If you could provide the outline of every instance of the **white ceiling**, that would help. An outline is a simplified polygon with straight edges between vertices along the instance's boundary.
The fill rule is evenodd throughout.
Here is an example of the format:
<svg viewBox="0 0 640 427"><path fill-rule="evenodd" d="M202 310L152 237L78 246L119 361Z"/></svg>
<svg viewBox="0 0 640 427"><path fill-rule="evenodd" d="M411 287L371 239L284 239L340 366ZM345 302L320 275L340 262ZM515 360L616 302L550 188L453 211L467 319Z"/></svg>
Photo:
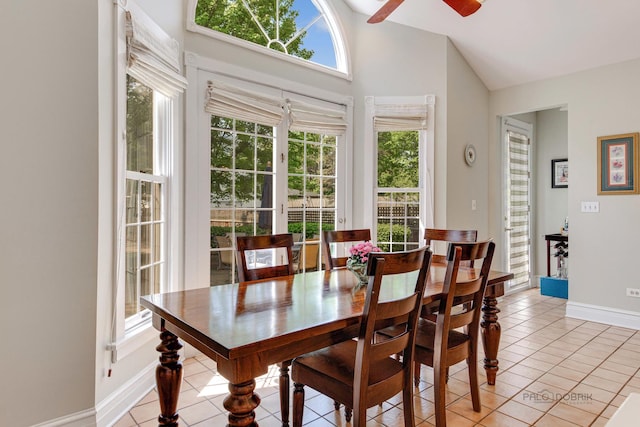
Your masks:
<svg viewBox="0 0 640 427"><path fill-rule="evenodd" d="M486 0L476 13L465 18L460 16L441 0L405 0L386 20L436 33L447 35L490 90L499 89L519 84L567 74L640 57L640 0ZM384 0L344 0L354 11L370 16L384 4Z"/></svg>

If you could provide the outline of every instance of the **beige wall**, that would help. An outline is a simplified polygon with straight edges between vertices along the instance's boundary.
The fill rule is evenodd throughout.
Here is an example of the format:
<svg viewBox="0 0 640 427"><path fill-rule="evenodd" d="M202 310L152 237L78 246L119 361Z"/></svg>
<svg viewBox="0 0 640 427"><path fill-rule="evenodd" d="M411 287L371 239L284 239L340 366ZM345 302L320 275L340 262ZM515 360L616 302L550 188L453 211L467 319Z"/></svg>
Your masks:
<svg viewBox="0 0 640 427"><path fill-rule="evenodd" d="M98 1L71 0L63 2L30 2L14 1L3 4L0 16L0 38L3 52L2 95L0 114L2 137L0 160L0 193L3 197L0 227L0 320L4 348L2 352L3 386L0 392L0 416L4 423L24 426L82 411L94 407L94 388L97 294L98 194L99 153L98 148L99 111L98 92Z"/></svg>
<svg viewBox="0 0 640 427"><path fill-rule="evenodd" d="M632 324L638 325L640 301L625 296L625 287L638 287L635 265L638 251L635 243L640 236L640 223L637 218L640 207L640 196L597 196L597 165L596 142L598 136L639 131L640 106L637 101L640 91L636 78L640 72L640 59L570 75L492 92L490 99L490 140L495 142L491 150L489 187L494 201L490 209L490 229L497 234L500 227L499 206L499 161L497 117L516 112L541 110L565 104L568 104L568 157L571 163L571 182L568 192L568 215L570 219L571 259L569 290L570 306L597 309L601 307L613 309L615 315L631 319ZM580 201L600 201L600 213L590 214L580 212Z"/></svg>
<svg viewBox="0 0 640 427"><path fill-rule="evenodd" d="M484 85L450 41L447 48L447 103L446 114L447 126L446 151L446 161L436 165L446 164L446 180L436 181L437 191L446 191L446 204L441 209L440 221L436 221L435 225L442 228L461 229L477 229L480 239L493 238L499 246L499 241L489 234L488 225L488 160L489 146L487 117L489 93ZM464 159L464 149L467 144L472 144L476 147L477 161L473 166L468 166ZM476 201L476 210L472 210L472 200Z"/></svg>

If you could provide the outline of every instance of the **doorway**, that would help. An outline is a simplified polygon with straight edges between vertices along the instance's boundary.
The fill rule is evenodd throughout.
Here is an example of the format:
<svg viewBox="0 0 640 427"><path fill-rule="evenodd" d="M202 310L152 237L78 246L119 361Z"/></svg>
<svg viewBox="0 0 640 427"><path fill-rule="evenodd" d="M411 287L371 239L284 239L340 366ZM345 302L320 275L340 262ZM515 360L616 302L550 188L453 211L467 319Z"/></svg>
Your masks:
<svg viewBox="0 0 640 427"><path fill-rule="evenodd" d="M514 279L509 282L505 291L509 292L531 286L532 259L531 254L531 200L532 196L531 177L532 160L531 149L532 125L510 117L502 120L501 131L501 136L503 147L503 193L502 197L503 205L503 238L506 260L505 264L508 271L514 274Z"/></svg>

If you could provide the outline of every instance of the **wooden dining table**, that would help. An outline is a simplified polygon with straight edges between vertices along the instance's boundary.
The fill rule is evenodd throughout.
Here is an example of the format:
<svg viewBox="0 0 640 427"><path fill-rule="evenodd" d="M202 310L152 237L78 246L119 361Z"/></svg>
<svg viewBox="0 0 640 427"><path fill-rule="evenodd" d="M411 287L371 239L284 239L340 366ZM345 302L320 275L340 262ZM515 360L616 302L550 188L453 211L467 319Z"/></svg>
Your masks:
<svg viewBox="0 0 640 427"><path fill-rule="evenodd" d="M365 289L358 288L356 276L345 268L339 270L307 272L279 278L152 295L141 297L141 304L153 313L153 324L160 332L160 343L156 348L160 355L156 378L161 412L158 421L160 426L178 426L177 404L183 372L178 351L182 348L181 340L188 343L216 362L218 372L229 381L229 394L222 403L229 412L228 425L234 427L256 426L255 411L261 400L255 392L256 378L267 373L269 366L356 336L365 298ZM489 384L494 384L498 367L497 355L500 337L497 297L504 295L504 283L514 277L511 273L491 271L483 302L481 332L485 355L484 366ZM415 287L415 275L391 275L383 284L380 299L391 299L408 294ZM441 298L446 265L432 264L423 303L434 304ZM478 269L460 267L458 280L470 279L479 273Z"/></svg>

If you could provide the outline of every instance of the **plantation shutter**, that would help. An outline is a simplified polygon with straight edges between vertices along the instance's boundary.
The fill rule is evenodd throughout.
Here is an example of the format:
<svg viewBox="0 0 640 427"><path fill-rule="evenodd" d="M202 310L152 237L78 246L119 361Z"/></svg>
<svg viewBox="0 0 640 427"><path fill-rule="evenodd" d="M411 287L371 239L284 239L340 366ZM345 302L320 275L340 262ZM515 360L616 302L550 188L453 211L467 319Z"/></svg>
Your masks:
<svg viewBox="0 0 640 427"><path fill-rule="evenodd" d="M508 205L509 215L510 242L509 253L509 271L514 274L514 279L509 283L512 288L529 282L529 216L530 212L529 199L529 155L530 145L527 137L514 132L507 131L508 144L509 180L508 187L509 191L508 195L509 199Z"/></svg>
<svg viewBox="0 0 640 427"><path fill-rule="evenodd" d="M241 120L258 123L271 126L278 126L284 117L284 101L279 98L272 97L268 95L244 90L237 87L219 82L208 81L207 98L205 106L205 111L213 115L224 117L229 117Z"/></svg>
<svg viewBox="0 0 640 427"><path fill-rule="evenodd" d="M127 49L127 57L128 73L145 85L154 89L169 97L176 97L187 88L187 79L181 75L179 56L180 52L179 43L167 34L140 9L125 11L125 30Z"/></svg>

